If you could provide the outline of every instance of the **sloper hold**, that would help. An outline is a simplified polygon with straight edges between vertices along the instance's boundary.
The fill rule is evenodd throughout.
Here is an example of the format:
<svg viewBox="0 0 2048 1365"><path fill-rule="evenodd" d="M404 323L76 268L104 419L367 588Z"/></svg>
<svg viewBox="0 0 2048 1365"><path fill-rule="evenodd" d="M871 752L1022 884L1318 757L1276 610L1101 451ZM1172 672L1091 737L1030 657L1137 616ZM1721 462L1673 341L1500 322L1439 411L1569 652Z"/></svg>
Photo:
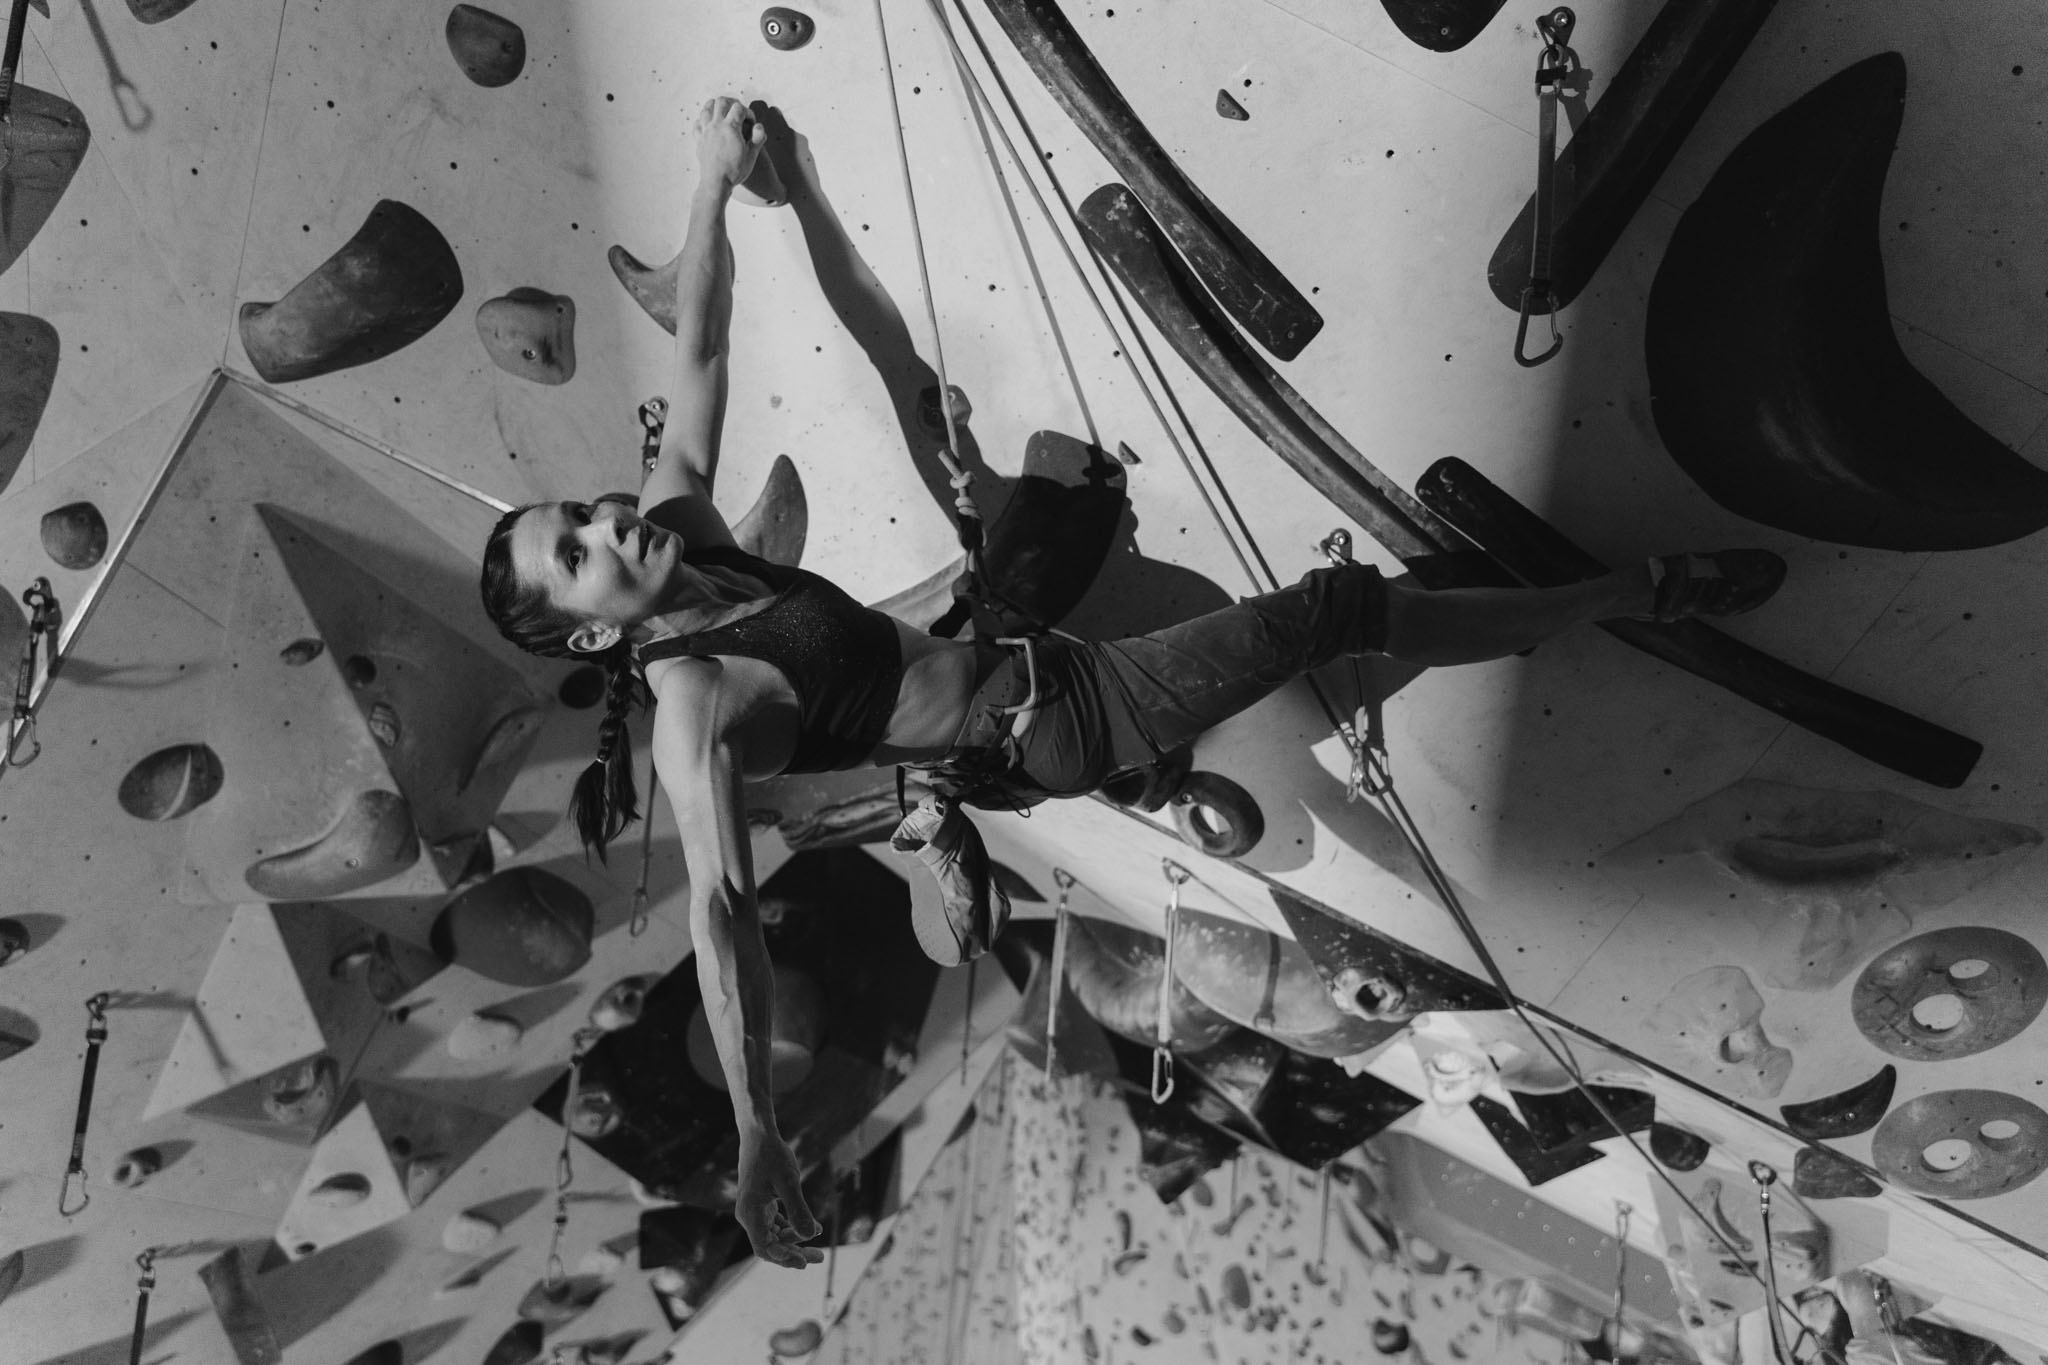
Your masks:
<svg viewBox="0 0 2048 1365"><path fill-rule="evenodd" d="M772 47L780 51L794 51L808 44L815 35L815 23L806 13L786 7L776 6L764 10L760 17L760 27L763 38Z"/></svg>
<svg viewBox="0 0 2048 1365"><path fill-rule="evenodd" d="M1727 509L1760 522L1817 539L1904 551L1963 549L2007 542L2048 526L2048 475L1980 429L1907 360L1892 331L1877 229L1887 169L1903 117L1906 64L1894 51L1849 66L1757 129L1732 153L1676 227L1649 296L1645 341L1655 423L1669 453L1705 492Z"/></svg>
<svg viewBox="0 0 2048 1365"><path fill-rule="evenodd" d="M453 249L439 230L418 211L396 200L381 200L355 235L337 252L278 301L244 303L238 316L242 343L259 375L271 384L316 377L380 359L422 337L446 317L463 295L463 279Z"/></svg>
<svg viewBox="0 0 2048 1365"><path fill-rule="evenodd" d="M1225 1017L1312 1056L1335 1059L1360 1053L1400 1031L1401 1024L1361 1019L1338 1008L1323 985L1312 960L1297 942L1250 924L1185 908L1181 909L1174 961L1177 979L1199 999Z"/></svg>
<svg viewBox="0 0 2048 1365"><path fill-rule="evenodd" d="M576 308L572 298L522 286L480 305L475 320L480 340L496 365L508 373L546 386L566 384L576 372L574 340Z"/></svg>
<svg viewBox="0 0 2048 1365"><path fill-rule="evenodd" d="M1650 1127L1650 1144L1653 1157L1667 1168L1681 1172L1692 1171L1704 1163L1711 1149L1707 1140L1685 1129L1654 1121Z"/></svg>
<svg viewBox="0 0 2048 1365"><path fill-rule="evenodd" d="M27 85L15 84L8 122L0 125L0 193L5 193L6 212L0 215L0 274L17 260L44 225L76 173L91 140L85 117L70 101Z"/></svg>
<svg viewBox="0 0 2048 1365"><path fill-rule="evenodd" d="M516 22L471 4L457 4L449 12L445 30L446 41L457 65L470 80L485 88L496 88L508 84L520 75L526 58L526 40L522 29Z"/></svg>
<svg viewBox="0 0 2048 1365"><path fill-rule="evenodd" d="M539 1359L543 1347L545 1328L540 1322L521 1321L506 1330L494 1344L484 1359L483 1365L529 1365Z"/></svg>
<svg viewBox="0 0 2048 1365"><path fill-rule="evenodd" d="M672 336L676 333L676 293L680 256L680 252L663 266L650 267L620 245L613 245L607 251L607 259L616 277L629 294L653 320Z"/></svg>
<svg viewBox="0 0 2048 1365"><path fill-rule="evenodd" d="M734 539L744 551L777 564L794 567L799 561L808 538L808 503L798 467L787 455L778 455L771 465L769 474L753 505L732 527Z"/></svg>
<svg viewBox="0 0 2048 1365"><path fill-rule="evenodd" d="M26 314L0 312L0 492L4 492L24 457L37 428L51 392L58 366L59 340L55 328L45 320ZM5 171L0 169L0 188L4 188Z"/></svg>
<svg viewBox="0 0 2048 1365"><path fill-rule="evenodd" d="M1883 1186L1855 1162L1826 1148L1802 1147L1795 1156L1791 1183L1794 1193L1804 1198L1817 1199L1876 1196L1882 1192Z"/></svg>
<svg viewBox="0 0 2048 1365"><path fill-rule="evenodd" d="M108 527L103 516L91 502L81 501L64 505L43 514L39 527L40 538L45 551L51 559L65 569L83 571L95 567L105 555L109 539Z"/></svg>
<svg viewBox="0 0 2048 1365"><path fill-rule="evenodd" d="M1780 1111L1788 1127L1800 1137L1811 1139L1845 1138L1861 1134L1876 1126L1888 1108L1896 1088L1897 1070L1887 1063L1869 1080L1833 1095L1802 1103L1782 1106Z"/></svg>
<svg viewBox="0 0 2048 1365"><path fill-rule="evenodd" d="M123 778L117 790L117 801L124 811L135 818L157 822L179 818L207 802L219 792L225 775L218 756L204 743L188 743L163 748L139 760Z"/></svg>
<svg viewBox="0 0 2048 1365"><path fill-rule="evenodd" d="M339 895L375 884L408 868L418 859L421 848L408 801L395 792L372 790L358 793L329 832L301 848L261 859L246 870L244 877L251 889L269 900L298 901Z"/></svg>
<svg viewBox="0 0 2048 1365"><path fill-rule="evenodd" d="M448 960L500 983L523 986L549 985L576 973L589 959L594 928L594 907L589 897L573 884L539 867L523 866L500 872L462 893L443 910L432 931L433 946Z"/></svg>
<svg viewBox="0 0 2048 1365"><path fill-rule="evenodd" d="M1326 986L1363 979L1386 981L1403 992L1402 1012L1492 1010L1505 1008L1499 997L1490 987L1411 948L1277 887L1273 897L1301 947L1312 959Z"/></svg>
<svg viewBox="0 0 2048 1365"><path fill-rule="evenodd" d="M1411 41L1430 51L1445 53L1462 48L1481 32L1504 5L1505 0L1381 0L1382 7L1400 32Z"/></svg>
<svg viewBox="0 0 2048 1365"><path fill-rule="evenodd" d="M1232 121L1248 121L1250 117L1249 113L1227 90L1219 89L1216 96L1215 105L1216 112L1221 116Z"/></svg>

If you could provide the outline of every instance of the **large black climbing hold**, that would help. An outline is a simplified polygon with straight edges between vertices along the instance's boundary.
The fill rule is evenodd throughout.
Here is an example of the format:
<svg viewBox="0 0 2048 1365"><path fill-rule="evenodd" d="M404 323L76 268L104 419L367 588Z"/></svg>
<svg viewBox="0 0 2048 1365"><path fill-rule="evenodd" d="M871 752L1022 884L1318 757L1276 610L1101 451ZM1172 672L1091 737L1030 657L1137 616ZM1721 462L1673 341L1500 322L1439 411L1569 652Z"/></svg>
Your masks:
<svg viewBox="0 0 2048 1365"><path fill-rule="evenodd" d="M1883 1186L1859 1164L1826 1148L1802 1147L1795 1156L1791 1185L1794 1193L1803 1198L1816 1199L1855 1197L1874 1197L1882 1192Z"/></svg>
<svg viewBox="0 0 2048 1365"><path fill-rule="evenodd" d="M1650 1145L1653 1156L1669 1169L1681 1172L1693 1171L1703 1164L1711 1149L1709 1143L1700 1136L1682 1128L1659 1122L1652 1122L1650 1129Z"/></svg>
<svg viewBox="0 0 2048 1365"><path fill-rule="evenodd" d="M1040 430L1028 438L1023 468L1008 501L985 532L983 592L1006 635L1052 628L1076 606L1094 582L1112 546L1127 505L1125 468L1101 449L1056 431Z"/></svg>
<svg viewBox="0 0 2048 1365"><path fill-rule="evenodd" d="M1792 667L1695 619L1667 624L1616 619L1600 623L1602 629L1633 646L1717 684L1879 764L1934 785L1954 788L1965 780L1984 749L1976 741ZM1417 482L1420 500L1470 534L1492 555L1532 587L1560 586L1602 576L1609 569L1470 465L1453 455L1435 462Z"/></svg>
<svg viewBox="0 0 2048 1365"><path fill-rule="evenodd" d="M1887 1063L1870 1079L1839 1093L1803 1103L1781 1106L1781 1113L1788 1127L1798 1136L1809 1139L1835 1139L1859 1135L1876 1126L1889 1107L1896 1087L1897 1070Z"/></svg>
<svg viewBox="0 0 2048 1365"><path fill-rule="evenodd" d="M1804 537L1904 551L1971 549L2019 538L2048 525L2048 475L1974 424L1908 361L1894 336L1876 227L1890 158L1903 118L1906 68L1898 53L1883 53L1849 67L1758 128L1732 153L1677 225L1647 303L1646 352L1656 426L1670 454L1707 494L1733 512Z"/></svg>
<svg viewBox="0 0 2048 1365"><path fill-rule="evenodd" d="M1257 846L1264 833L1264 817L1255 799L1242 786L1219 774L1196 770L1183 780L1171 801L1175 827L1183 840L1211 857L1240 858Z"/></svg>
<svg viewBox="0 0 2048 1365"><path fill-rule="evenodd" d="M1444 53L1462 48L1481 32L1504 5L1505 0L1381 0L1382 7L1400 32L1411 41L1428 50Z"/></svg>
<svg viewBox="0 0 2048 1365"><path fill-rule="evenodd" d="M509 84L521 74L526 58L526 40L522 29L515 21L467 3L454 6L449 13L445 29L446 41L456 63L470 80L483 87L494 88Z"/></svg>
<svg viewBox="0 0 2048 1365"><path fill-rule="evenodd" d="M1777 0L1695 0L1689 4L1664 5L1558 156L1552 174L1555 197L1548 278L1557 307L1569 306L1589 281L1655 185L1698 118L1774 6ZM1499 242L1488 265L1488 285L1502 305L1519 312L1530 279L1535 205L1533 193ZM1537 315L1551 310L1550 300L1532 296L1527 306Z"/></svg>
<svg viewBox="0 0 2048 1365"><path fill-rule="evenodd" d="M1150 812L1163 809L1191 771L1192 746L1182 745L1148 764L1121 772L1104 782L1098 790L1098 795L1121 808Z"/></svg>
<svg viewBox="0 0 2048 1365"><path fill-rule="evenodd" d="M760 17L760 27L763 38L772 47L780 51L793 51L806 45L815 36L815 23L807 14L787 7L776 6L764 10Z"/></svg>
<svg viewBox="0 0 2048 1365"><path fill-rule="evenodd" d="M160 749L137 762L123 778L117 791L117 801L124 811L135 818L152 821L176 819L212 799L219 792L225 775L217 754L204 743L187 743Z"/></svg>
<svg viewBox="0 0 2048 1365"><path fill-rule="evenodd" d="M572 975L589 960L594 929L594 904L582 890L558 876L538 867L522 866L500 872L462 893L444 909L432 929L432 945L448 960L503 984L523 986L550 985Z"/></svg>
<svg viewBox="0 0 2048 1365"><path fill-rule="evenodd" d="M330 831L305 846L253 862L243 875L250 888L269 901L301 901L346 894L394 876L417 861L421 847L409 804L403 796L386 790L373 789L356 794Z"/></svg>
<svg viewBox="0 0 2048 1365"><path fill-rule="evenodd" d="M1600 1139L1616 1136L1616 1131L1587 1095L1576 1088L1553 1094L1510 1092L1530 1136L1542 1150L1553 1153L1586 1146ZM1626 1133L1650 1127L1655 1106L1654 1096L1647 1092L1620 1087L1588 1086Z"/></svg>
<svg viewBox="0 0 2048 1365"><path fill-rule="evenodd" d="M134 18L143 24L150 25L162 22L183 12L191 6L196 0L127 0L127 4Z"/></svg>
<svg viewBox="0 0 2048 1365"><path fill-rule="evenodd" d="M25 955L33 944L30 931L22 921L11 917L0 917L0 966L5 966Z"/></svg>
<svg viewBox="0 0 2048 1365"><path fill-rule="evenodd" d="M97 565L105 554L109 540L109 529L103 516L91 502L81 501L68 504L45 513L40 522L39 533L45 553L63 568L75 571L89 570Z"/></svg>
<svg viewBox="0 0 2048 1365"><path fill-rule="evenodd" d="M483 1365L530 1365L539 1359L543 1348L545 1329L542 1323L534 1321L521 1321L505 1331L484 1357Z"/></svg>
<svg viewBox="0 0 2048 1365"><path fill-rule="evenodd" d="M992 0L988 6L1043 84L1127 183L1215 297L1255 341L1281 360L1293 360L1321 329L1324 321L1297 288L1196 187L1137 117L1054 0Z"/></svg>
<svg viewBox="0 0 2048 1365"><path fill-rule="evenodd" d="M45 320L26 314L0 312L0 492L4 492L30 446L53 387L58 364L59 340L55 328ZM0 169L0 193L7 188L6 172ZM0 217L0 239L4 239L6 221Z"/></svg>
<svg viewBox="0 0 2048 1365"><path fill-rule="evenodd" d="M13 88L8 120L0 125L0 198L7 208L0 216L0 273L4 273L26 249L48 219L79 167L90 141L89 127L77 107L61 97L18 83Z"/></svg>
<svg viewBox="0 0 2048 1365"><path fill-rule="evenodd" d="M1196 1117L1181 1103L1156 1104L1133 1088L1122 1095L1140 1137L1139 1169L1141 1177L1152 1187L1162 1203L1171 1204L1206 1173L1234 1156L1241 1146L1240 1139Z"/></svg>
<svg viewBox="0 0 2048 1365"><path fill-rule="evenodd" d="M1470 1106L1502 1151L1519 1168L1532 1188L1601 1158L1606 1154L1590 1144L1566 1146L1553 1151L1544 1149L1510 1109L1482 1094L1472 1099Z"/></svg>
<svg viewBox="0 0 2048 1365"><path fill-rule="evenodd" d="M363 225L341 249L275 303L244 303L239 318L242 343L259 375L270 383L282 383L315 377L380 359L419 339L446 317L463 295L463 279L454 252L442 233L418 211L395 200L379 201Z"/></svg>

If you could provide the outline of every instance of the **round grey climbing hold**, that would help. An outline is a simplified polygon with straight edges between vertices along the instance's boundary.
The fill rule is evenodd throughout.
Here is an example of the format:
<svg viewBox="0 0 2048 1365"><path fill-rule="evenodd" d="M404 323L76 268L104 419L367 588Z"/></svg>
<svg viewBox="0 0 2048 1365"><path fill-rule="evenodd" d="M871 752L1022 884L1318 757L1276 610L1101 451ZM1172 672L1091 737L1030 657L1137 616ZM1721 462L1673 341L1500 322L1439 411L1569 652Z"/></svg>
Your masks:
<svg viewBox="0 0 2048 1365"><path fill-rule="evenodd" d="M189 743L163 748L143 758L124 776L117 791L117 801L124 811L135 818L158 822L176 819L212 799L219 791L225 776L218 756L205 744Z"/></svg>
<svg viewBox="0 0 2048 1365"><path fill-rule="evenodd" d="M480 1011L469 1016L457 1024L448 1036L446 1047L452 1057L466 1061L481 1061L504 1055L515 1049L523 1036L523 1029L516 1020Z"/></svg>
<svg viewBox="0 0 2048 1365"><path fill-rule="evenodd" d="M113 1168L111 1178L115 1185L122 1188L134 1188L143 1184L162 1169L163 1163L162 1153L156 1147L144 1146L133 1150L124 1155Z"/></svg>
<svg viewBox="0 0 2048 1365"><path fill-rule="evenodd" d="M815 35L815 23L806 13L790 8L777 6L764 10L760 18L760 27L764 40L778 51L794 51L806 45Z"/></svg>
<svg viewBox="0 0 2048 1365"><path fill-rule="evenodd" d="M323 1208L339 1210L353 1207L365 1201L371 1193L371 1186L367 1177L355 1172L343 1172L327 1178L307 1193L308 1202Z"/></svg>
<svg viewBox="0 0 2048 1365"><path fill-rule="evenodd" d="M649 989L655 984L656 978L650 975L637 975L621 979L608 988L591 1007L588 1018L593 1027L609 1032L627 1028L638 1021L644 1009Z"/></svg>
<svg viewBox="0 0 2048 1365"><path fill-rule="evenodd" d="M45 551L53 561L68 570L83 571L97 566L106 553L109 541L108 526L103 516L92 503L80 500L45 512L40 523L40 537Z"/></svg>
<svg viewBox="0 0 2048 1365"><path fill-rule="evenodd" d="M378 673L377 664L365 655L352 655L344 663L342 669L344 679L350 687L359 689L368 686L376 680Z"/></svg>
<svg viewBox="0 0 2048 1365"><path fill-rule="evenodd" d="M457 64L469 79L485 88L498 88L510 83L520 75L526 58L526 43L522 28L516 22L471 4L458 4L451 9L445 27L446 41Z"/></svg>
<svg viewBox="0 0 2048 1365"><path fill-rule="evenodd" d="M475 321L479 338L494 363L503 371L536 383L553 386L567 383L577 371L574 338L576 307L572 298L522 286L503 296L487 300L478 309Z"/></svg>
<svg viewBox="0 0 2048 1365"><path fill-rule="evenodd" d="M776 1355L786 1357L800 1357L814 1352L822 1344L824 1330L816 1320L807 1319L793 1326L776 1331L770 1337L770 1349Z"/></svg>

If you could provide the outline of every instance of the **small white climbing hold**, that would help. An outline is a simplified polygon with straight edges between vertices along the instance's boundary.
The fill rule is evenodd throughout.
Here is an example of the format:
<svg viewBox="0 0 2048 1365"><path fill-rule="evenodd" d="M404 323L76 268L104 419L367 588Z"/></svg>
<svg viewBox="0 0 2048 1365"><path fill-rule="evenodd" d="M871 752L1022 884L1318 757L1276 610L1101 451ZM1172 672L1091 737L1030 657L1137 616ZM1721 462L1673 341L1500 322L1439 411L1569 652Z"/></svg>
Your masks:
<svg viewBox="0 0 2048 1365"><path fill-rule="evenodd" d="M451 1030L446 1044L450 1055L459 1060L470 1061L484 1060L504 1055L517 1047L523 1036L523 1029L518 1022L502 1016L480 1011L464 1019Z"/></svg>

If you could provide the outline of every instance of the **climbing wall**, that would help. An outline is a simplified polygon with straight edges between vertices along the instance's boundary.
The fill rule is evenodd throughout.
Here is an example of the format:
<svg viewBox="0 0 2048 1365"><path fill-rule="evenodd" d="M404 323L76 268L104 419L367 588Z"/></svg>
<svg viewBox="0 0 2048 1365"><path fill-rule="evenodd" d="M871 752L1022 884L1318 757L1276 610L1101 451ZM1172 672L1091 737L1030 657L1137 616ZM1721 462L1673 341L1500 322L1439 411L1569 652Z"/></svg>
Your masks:
<svg viewBox="0 0 2048 1365"><path fill-rule="evenodd" d="M828 1359L939 1359L974 1319L969 1359L1176 1358L1199 1339L1224 1358L1360 1358L1380 1316L1431 1358L1504 1358L1482 1285L1518 1277L1595 1312L1602 1271L1548 1280L1439 1186L1606 1232L1626 1201L1631 1254L1680 1269L1669 1325L1700 1351L1760 1319L1646 1159L1573 1102L1393 824L1345 791L1352 761L1316 694L1293 686L1200 741L1189 799L1151 812L1080 801L982 821L1026 921L1049 918L1067 874L1092 947L1066 1013L1102 1093L1004 1091L1005 1144L944 1143L975 1085L955 1071L963 1031L985 1075L1027 973L868 974L902 1036L818 1034L807 1046L857 1081L815 1096L816 1146L851 1164L903 1127L896 1250L842 1248L839 1283L724 1267L715 1234L640 1262L659 1132L567 1090L571 1035L616 983L638 981L652 1015L638 1046L687 1030L689 951L677 841L656 838L642 908L637 848L586 862L561 816L596 727L591 675L500 644L474 604L477 548L505 506L634 487L641 401L669 385L663 287L696 173L687 120L714 93L757 102L783 192L729 214L738 272L720 504L790 558L927 625L957 572L940 384L1012 590L1092 639L1171 623L1317 566L1333 529L1388 572L1560 582L1658 550L1761 544L1791 564L1775 602L1716 631L1577 630L1519 658L1413 676L1375 673L1397 787L1513 992L1582 1057L1639 1138L1700 1159L1668 1174L1744 1228L1754 1160L1797 1189L1809 1271L1873 1267L1926 1317L2038 1355L2048 1212L2048 979L2034 930L2044 810L2042 460L2048 42L2029 6L1997 0L1940 8L1787 0L1580 8L1562 75L1553 281L1564 349L1533 369L1512 356L1537 169L1539 8L1413 0L1120 0L879 7L838 0L770 19L751 7L90 0L28 15L13 120L0 131L0 654L13 667L37 579L61 602L61 669L30 682L43 756L0 780L0 1336L34 1365L124 1360L137 1253L159 1248L148 1359L519 1360L564 1344L592 1359L737 1358L814 1319ZM766 784L752 796L763 879L887 833L896 796L885 772ZM1323 1235L1316 1175L1371 1142L1395 1239ZM1017 1238L971 1238L971 1292L931 1278L960 1258L957 1211L1017 1226L1069 1206L1078 1296ZM1162 983L1171 989L1190 1102L1123 1115ZM92 996L109 1014L84 1157L90 1206L57 1210ZM563 1290L545 1286L562 1120L580 1123ZM604 1096L634 1095L634 1045L594 1054ZM1190 868L1168 983L1165 859ZM1018 1165L1027 1127L1083 1176ZM1341 667L1319 681L1348 716L1363 680ZM691 1170L714 1186L722 1157L708 1136ZM1364 1021L1359 990L1403 1007ZM862 911L898 924L894 888ZM477 926L518 924L517 952Z"/></svg>

